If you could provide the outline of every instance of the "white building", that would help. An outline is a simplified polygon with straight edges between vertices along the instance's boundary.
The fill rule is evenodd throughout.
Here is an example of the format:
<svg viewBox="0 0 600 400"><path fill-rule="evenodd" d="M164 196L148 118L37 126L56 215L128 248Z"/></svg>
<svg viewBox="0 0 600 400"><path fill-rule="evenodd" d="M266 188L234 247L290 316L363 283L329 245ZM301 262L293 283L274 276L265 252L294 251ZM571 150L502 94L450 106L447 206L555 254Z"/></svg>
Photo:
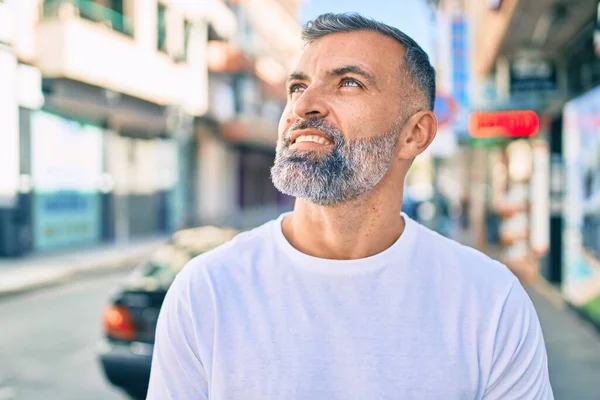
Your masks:
<svg viewBox="0 0 600 400"><path fill-rule="evenodd" d="M37 80L37 93L44 92L43 110L35 110L42 105L19 108L19 134L15 136L14 118L11 126L10 155L21 154L20 160L2 158L13 169L19 164L16 178L21 184L21 200L16 204L20 217L20 227L26 227L29 242L21 246L38 250L91 244L105 240L127 241L132 237L171 231L182 224L186 193L190 185L179 177L179 152L181 141L192 136L192 118L204 116L208 110L208 85L207 42L209 26L222 37L231 38L237 31L237 18L221 0L184 1L180 0L6 0L0 4L11 9L11 25L0 24L12 39L12 57L29 69L29 77L22 82L31 85L38 70L43 78ZM13 181L3 179L4 193L15 186L15 174L11 173ZM20 147L15 138L22 138ZM12 116L16 113L12 103Z"/></svg>
<svg viewBox="0 0 600 400"><path fill-rule="evenodd" d="M10 237L22 252L91 245L104 241L126 241L136 237L169 232L185 225L238 216L242 211L280 205L287 200L273 189L269 176L277 134L277 121L285 101L283 82L301 50L300 27L297 21L298 0L0 0L0 34L9 38L0 50L0 84L17 82L12 94L0 93L0 112L13 117L2 119L0 197L6 210L0 217L15 223L0 225L0 245Z"/></svg>

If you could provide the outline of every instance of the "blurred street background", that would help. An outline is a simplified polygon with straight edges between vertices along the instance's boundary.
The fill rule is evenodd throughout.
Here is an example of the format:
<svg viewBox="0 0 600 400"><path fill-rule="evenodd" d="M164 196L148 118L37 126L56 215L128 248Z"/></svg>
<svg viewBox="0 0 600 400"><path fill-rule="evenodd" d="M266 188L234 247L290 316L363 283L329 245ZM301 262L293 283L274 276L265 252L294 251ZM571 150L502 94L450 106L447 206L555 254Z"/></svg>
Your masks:
<svg viewBox="0 0 600 400"><path fill-rule="evenodd" d="M152 322L161 300L155 300L168 286L167 269L175 274L185 258L174 259L176 251L149 261L177 231L211 224L247 230L293 208L293 200L274 189L269 172L274 159L278 121L286 101L284 82L302 51L301 25L323 12L356 11L402 29L424 47L437 70L438 91L435 110L440 126L434 145L415 162L407 180L403 210L419 222L501 260L523 281L535 304L544 330L555 397L560 400L600 399L600 84L600 29L598 0L269 0L0 0L0 400L126 399L125 394L112 383L104 354L128 354L110 359L118 377L144 384L144 372L131 372L146 364L153 344ZM142 268L143 283L123 284ZM143 391L128 394L143 399Z"/></svg>

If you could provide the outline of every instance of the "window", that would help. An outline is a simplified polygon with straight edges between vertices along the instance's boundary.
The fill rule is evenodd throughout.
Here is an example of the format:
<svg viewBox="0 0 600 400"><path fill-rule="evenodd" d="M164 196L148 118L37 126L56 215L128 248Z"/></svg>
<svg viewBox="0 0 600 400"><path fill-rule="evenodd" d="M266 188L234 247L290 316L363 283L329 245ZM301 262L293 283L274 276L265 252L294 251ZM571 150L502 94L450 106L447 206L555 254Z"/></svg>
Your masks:
<svg viewBox="0 0 600 400"><path fill-rule="evenodd" d="M111 0L110 3L110 8L114 11L122 15L124 14L124 9L123 0Z"/></svg>
<svg viewBox="0 0 600 400"><path fill-rule="evenodd" d="M63 6L69 5L76 9L79 17L84 19L102 24L116 31L129 36L133 36L133 21L124 14L126 0L44 0L43 5L42 14L44 18L54 18L60 15Z"/></svg>
<svg viewBox="0 0 600 400"><path fill-rule="evenodd" d="M157 12L157 49L160 51L166 51L166 7L164 4L158 3Z"/></svg>
<svg viewBox="0 0 600 400"><path fill-rule="evenodd" d="M192 25L191 21L185 20L184 23L184 35L183 54L184 60L188 60L188 52Z"/></svg>
<svg viewBox="0 0 600 400"><path fill-rule="evenodd" d="M125 33L131 36L133 33L131 21L127 19L124 15L124 7L123 0L112 0L103 2L106 4L99 3L102 5L108 7L107 13L111 15L111 22L114 29L120 32Z"/></svg>

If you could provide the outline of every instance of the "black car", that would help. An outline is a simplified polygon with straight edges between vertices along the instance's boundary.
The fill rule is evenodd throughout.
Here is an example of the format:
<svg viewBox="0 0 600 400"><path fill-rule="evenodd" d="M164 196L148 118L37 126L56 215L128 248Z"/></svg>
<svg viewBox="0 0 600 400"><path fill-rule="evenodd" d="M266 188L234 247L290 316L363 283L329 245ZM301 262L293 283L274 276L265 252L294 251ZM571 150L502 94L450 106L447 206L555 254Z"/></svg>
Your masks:
<svg viewBox="0 0 600 400"><path fill-rule="evenodd" d="M220 245L233 238L238 232L234 229L210 227L202 227L180 231L174 234L172 240L161 248L137 269L125 283L121 285L111 298L103 313L102 319L104 331L104 337L100 344L99 359L106 378L113 385L123 390L134 399L145 399L148 387L157 320L162 303L169 287L177 274L189 260L198 255Z"/></svg>

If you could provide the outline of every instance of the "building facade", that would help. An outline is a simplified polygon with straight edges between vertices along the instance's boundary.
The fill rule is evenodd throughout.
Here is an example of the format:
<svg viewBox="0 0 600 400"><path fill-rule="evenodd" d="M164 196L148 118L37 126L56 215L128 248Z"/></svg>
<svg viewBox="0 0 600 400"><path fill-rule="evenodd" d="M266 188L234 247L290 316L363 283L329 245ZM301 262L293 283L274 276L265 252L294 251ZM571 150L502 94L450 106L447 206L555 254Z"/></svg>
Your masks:
<svg viewBox="0 0 600 400"><path fill-rule="evenodd" d="M218 217L231 216L249 208L260 208L281 202L268 181L276 137L276 120L283 104L283 84L292 58L299 50L299 28L294 15L297 4L293 1L244 1L240 2L165 0L3 0L0 6L0 78L14 86L11 92L2 91L2 114L13 117L3 119L2 151L3 173L0 179L0 217L2 221L0 255L13 256L30 252L73 248L107 242L125 242L150 235L162 234ZM289 27L276 38L259 36L265 22L259 12L268 6Z"/></svg>
<svg viewBox="0 0 600 400"><path fill-rule="evenodd" d="M230 1L228 5L238 19L238 31L234 38L227 40L216 35L209 39L209 107L207 119L198 119L196 123L196 136L198 140L198 158L200 175L198 181L198 216L202 222L222 222L230 225L243 226L245 218L250 218L250 226L255 221L264 220L292 207L292 199L279 193L271 182L270 169L274 161L278 122L286 102L284 84L288 73L294 65L302 49L298 19L298 1L288 0L248 0L244 1Z"/></svg>
<svg viewBox="0 0 600 400"><path fill-rule="evenodd" d="M510 0L484 1L466 0L465 5L474 22L474 70L479 89L480 108L489 110L532 109L541 117L540 132L537 139L506 143L502 149L518 150L512 164L510 154L504 151L505 162L496 164L499 171L506 171L509 179L505 186L514 201L498 210L505 213L519 215L521 223L512 220L504 229L510 239L523 234L528 239L519 241L520 251L529 253L540 267L540 273L549 281L561 287L566 300L591 317L596 323L600 323L600 253L598 247L597 173L599 168L597 109L600 101L596 88L600 81L600 63L597 51L598 0L579 0L567 2ZM510 175L520 176L518 170L528 174L527 187L521 187ZM485 87L493 89L493 95L485 98L482 93ZM518 198L523 199L520 210L515 211L519 206Z"/></svg>
<svg viewBox="0 0 600 400"><path fill-rule="evenodd" d="M26 252L30 245L31 226L30 211L27 205L27 199L23 192L27 190L28 183L19 176L22 169L23 159L20 155L24 140L20 136L20 126L26 121L22 121L28 113L41 107L44 101L41 89L41 75L39 70L19 58L19 25L17 19L19 2L12 0L0 1L0 84L3 89L0 95L0 112L2 116L0 124L0 174L0 255L16 256Z"/></svg>

